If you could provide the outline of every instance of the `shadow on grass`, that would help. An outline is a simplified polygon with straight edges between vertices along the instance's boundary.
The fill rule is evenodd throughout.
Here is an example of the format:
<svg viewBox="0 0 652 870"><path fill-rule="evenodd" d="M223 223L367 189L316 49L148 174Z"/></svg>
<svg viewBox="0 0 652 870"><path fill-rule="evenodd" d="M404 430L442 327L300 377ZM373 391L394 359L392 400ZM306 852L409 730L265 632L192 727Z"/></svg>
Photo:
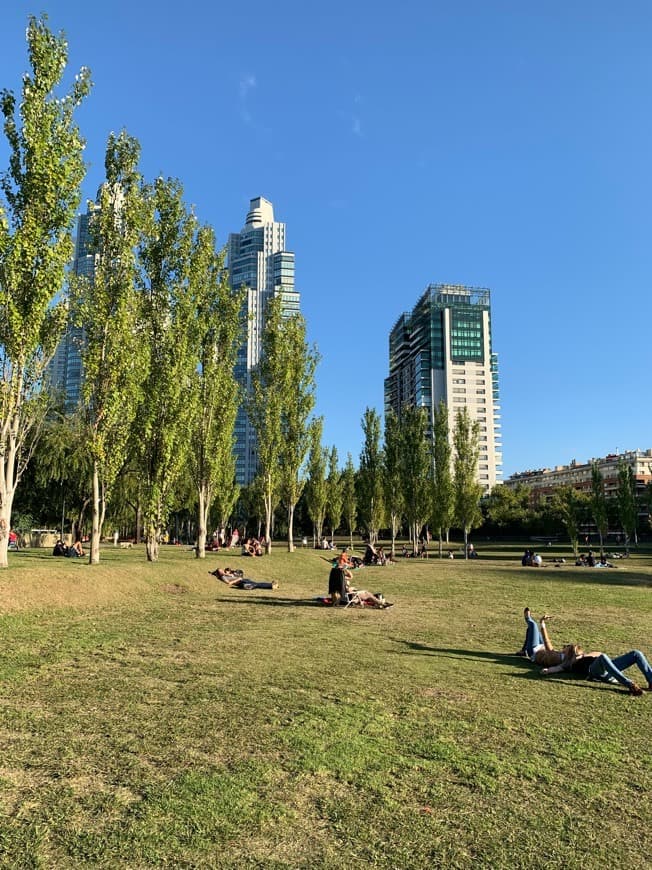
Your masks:
<svg viewBox="0 0 652 870"><path fill-rule="evenodd" d="M478 661L489 661L498 664L511 664L523 670L533 673L531 664L528 660L511 653L502 653L491 651L484 651L471 649L445 648L434 647L419 643L405 640L394 639L396 643L404 644L412 651L424 653L439 657L460 658L469 658Z"/></svg>
<svg viewBox="0 0 652 870"><path fill-rule="evenodd" d="M306 599L297 599L273 597L275 598L252 595L245 590L239 590L243 592L242 597L233 598L227 597L220 597L216 599L222 603L231 604L262 604L271 606L286 607L318 607L327 610L334 610L328 605L324 605L320 600ZM343 607L338 609L344 610Z"/></svg>

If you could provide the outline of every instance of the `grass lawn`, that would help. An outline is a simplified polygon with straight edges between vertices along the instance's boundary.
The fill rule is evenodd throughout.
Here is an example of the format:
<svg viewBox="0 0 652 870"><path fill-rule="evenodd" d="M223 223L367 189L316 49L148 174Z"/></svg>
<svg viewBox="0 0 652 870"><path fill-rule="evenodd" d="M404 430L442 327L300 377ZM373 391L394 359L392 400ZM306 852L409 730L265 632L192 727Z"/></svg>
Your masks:
<svg viewBox="0 0 652 870"><path fill-rule="evenodd" d="M277 551L257 561L220 553L198 562L186 548L163 547L159 564L146 564L143 551L104 549L99 567L31 551L10 555L10 568L0 574L0 867L5 868L467 868L649 868L652 861L652 755L650 751L651 693L635 699L615 687L566 678L541 678L530 664L512 655L524 638L523 605L556 616L549 627L555 641L573 640L615 655L637 646L652 656L652 557L638 554L609 571L572 566L521 569L519 548L492 551L487 544L478 560L402 560L394 566L361 569L354 582L396 603L390 610L325 608L313 599L327 588L328 565L317 550ZM231 590L208 575L209 569L231 563L255 579L279 580L279 590Z"/></svg>

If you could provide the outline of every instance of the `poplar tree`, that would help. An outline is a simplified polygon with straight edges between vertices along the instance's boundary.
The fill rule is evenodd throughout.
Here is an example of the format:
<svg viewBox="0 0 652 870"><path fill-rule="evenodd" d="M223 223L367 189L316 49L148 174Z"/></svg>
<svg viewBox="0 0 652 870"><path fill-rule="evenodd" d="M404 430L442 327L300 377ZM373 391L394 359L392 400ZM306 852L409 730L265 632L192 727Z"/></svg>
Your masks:
<svg viewBox="0 0 652 870"><path fill-rule="evenodd" d="M480 499L482 494L482 487L477 481L479 450L479 424L477 420L471 420L468 409L464 407L457 412L453 436L454 450L454 512L456 521L463 530L465 558L468 558L468 536L470 531L481 523Z"/></svg>
<svg viewBox="0 0 652 870"><path fill-rule="evenodd" d="M339 460L337 448L333 446L330 451L328 460L327 491L326 517L331 529L331 540L334 539L335 531L340 525L342 517L343 503L342 478L342 473L339 468Z"/></svg>
<svg viewBox="0 0 652 870"><path fill-rule="evenodd" d="M177 180L160 178L145 188L146 226L139 247L143 304L143 338L147 344L149 356L148 373L143 385L143 401L138 419L139 466L142 474L143 516L148 561L158 560L159 543L181 472L187 464L191 443L188 435L194 415L193 377L199 362L199 340L201 331L198 297L203 279L202 236L198 236L197 220L184 206L182 186Z"/></svg>
<svg viewBox="0 0 652 870"><path fill-rule="evenodd" d="M431 462L431 446L428 438L427 425L427 413L424 408L412 406L404 408L399 425L401 433L400 441L402 446L400 468L406 517L413 545L413 551L416 555L421 530L426 522L431 508L431 476L430 472Z"/></svg>
<svg viewBox="0 0 652 870"><path fill-rule="evenodd" d="M447 544L454 511L454 492L451 467L451 448L448 418L448 408L442 400L434 410L433 469L432 516L433 528L438 529L439 547L439 556L442 557L442 539L445 534Z"/></svg>
<svg viewBox="0 0 652 870"><path fill-rule="evenodd" d="M196 273L199 335L199 364L192 373L191 378L195 415L191 423L189 466L197 496L197 538L195 552L197 558L204 558L210 509L215 501L220 526L225 524L237 500L239 490L235 477L234 430L238 407L238 388L234 375L234 366L243 331L242 311L243 293L231 289L224 267L225 251L216 254L214 234L210 228L204 227L198 232L193 269Z"/></svg>
<svg viewBox="0 0 652 870"><path fill-rule="evenodd" d="M313 524L315 543L321 541L327 508L328 492L328 487L326 479L326 473L328 458L328 451L322 447L321 439L323 427L323 422L320 417L313 426L310 451L308 459L308 478L306 483L305 496L308 514Z"/></svg>
<svg viewBox="0 0 652 870"><path fill-rule="evenodd" d="M294 314L289 317L281 317L282 342L277 347L283 351L282 358L283 378L275 387L282 393L283 405L281 419L282 447L281 452L281 490L287 511L288 531L288 551L293 552L295 548L293 539L294 511L305 484L303 467L311 441L311 430L314 423L310 419L315 402L315 373L318 360L317 350L307 344L305 320L301 314Z"/></svg>
<svg viewBox="0 0 652 870"><path fill-rule="evenodd" d="M550 506L553 515L557 516L565 528L575 556L577 556L580 525L584 513L589 505L589 496L576 490L571 485L565 485L555 490Z"/></svg>
<svg viewBox="0 0 652 870"><path fill-rule="evenodd" d="M608 530L608 508L604 485L604 479L597 462L592 462L591 467L591 509L594 521L598 530L601 555L603 551L603 542Z"/></svg>
<svg viewBox="0 0 652 870"><path fill-rule="evenodd" d="M357 524L357 506L356 483L356 475L351 454L348 452L346 464L342 473L342 492L343 514L349 534L351 549L353 546L353 532Z"/></svg>
<svg viewBox="0 0 652 870"><path fill-rule="evenodd" d="M74 112L91 89L89 70L82 68L67 94L58 98L54 92L60 86L68 58L68 47L64 35L50 32L46 17L29 19L26 35L31 72L23 75L22 95L17 109L15 94L7 89L0 92L0 106L4 120L3 127L9 148L9 169L0 175L0 282L0 569L8 566L7 551L14 494L33 452L47 408L47 393L41 389L45 370L65 326L66 305L61 296L66 268L73 254L72 227L80 199L80 187L85 171L82 156L85 143L73 119Z"/></svg>
<svg viewBox="0 0 652 870"><path fill-rule="evenodd" d="M402 459L403 455L402 428L398 418L394 412L390 410L386 415L385 420L383 460L383 478L384 498L391 531L391 554L394 558L396 538L400 528L405 506L404 496Z"/></svg>
<svg viewBox="0 0 652 870"><path fill-rule="evenodd" d="M622 456L619 461L618 472L618 487L616 495L619 519L624 533L626 549L631 537L634 537L636 544L636 528L638 511L636 500L636 486L632 467Z"/></svg>
<svg viewBox="0 0 652 870"><path fill-rule="evenodd" d="M381 425L379 416L375 409L366 408L363 416L362 425L364 437L363 449L360 456L360 466L358 474L358 484L357 491L360 514L372 544L376 542L379 530L384 517L383 494L383 457L380 442Z"/></svg>
<svg viewBox="0 0 652 870"><path fill-rule="evenodd" d="M105 157L106 182L101 187L96 207L92 207L89 225L94 271L91 277L79 280L76 287L79 323L83 328L83 340L80 350L83 374L82 390L83 402L82 414L85 419L88 443L86 447L92 463L92 522L89 558L90 565L100 562L100 543L107 502L116 477L124 463L132 426L141 400L141 385L147 374L147 356L141 333L140 296L136 288L137 272L136 249L142 222L141 180L137 168L140 152L139 143L124 132L117 136L110 134Z"/></svg>

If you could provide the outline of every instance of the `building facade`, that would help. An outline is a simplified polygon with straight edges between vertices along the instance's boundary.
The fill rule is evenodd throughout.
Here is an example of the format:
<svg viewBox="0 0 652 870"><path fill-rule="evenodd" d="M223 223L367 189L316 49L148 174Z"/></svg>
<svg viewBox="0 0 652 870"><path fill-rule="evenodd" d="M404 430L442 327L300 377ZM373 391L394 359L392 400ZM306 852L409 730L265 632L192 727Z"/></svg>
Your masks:
<svg viewBox="0 0 652 870"><path fill-rule="evenodd" d="M480 428L480 455L478 465L478 481L487 492L502 478L502 452L497 355L492 351L490 290L460 285L430 284L410 313L403 313L392 329L389 338L389 374L384 383L385 412L392 410L399 416L406 404L427 408L432 430L435 409L443 399L449 411L449 430L453 431L457 411L466 407L472 420L476 420Z"/></svg>
<svg viewBox="0 0 652 870"><path fill-rule="evenodd" d="M84 331L79 327L75 326L69 321L62 337L48 366L48 378L51 388L60 398L67 413L73 412L81 401L82 373L82 364L80 352L84 339ZM74 256L71 272L76 276L81 276L93 280L95 259L91 249L91 241L89 227L90 218L96 206L91 202L85 215L79 215L77 221Z"/></svg>
<svg viewBox="0 0 652 870"><path fill-rule="evenodd" d="M624 462L631 467L638 495L642 495L647 485L652 479L652 448L644 451L637 450L614 454L580 463L575 460L566 465L559 465L551 469L530 470L513 474L505 482L506 486L515 487L521 485L527 486L531 491L533 500L549 500L556 489L569 485L581 492L592 493L592 464L596 464L603 477L605 495L609 498L615 497L618 490L618 475L620 463Z"/></svg>
<svg viewBox="0 0 652 870"><path fill-rule="evenodd" d="M274 220L273 204L261 196L251 200L244 228L238 233L230 234L228 244L228 264L231 287L246 288L246 340L239 350L235 370L236 379L240 385L243 401L238 411L235 430L236 480L241 485L247 485L254 479L257 469L256 435L247 414L244 400L251 394L251 375L260 359L262 338L267 302L276 296L281 296L284 311L288 316L300 310L300 295L295 289L295 254L286 250L286 225Z"/></svg>

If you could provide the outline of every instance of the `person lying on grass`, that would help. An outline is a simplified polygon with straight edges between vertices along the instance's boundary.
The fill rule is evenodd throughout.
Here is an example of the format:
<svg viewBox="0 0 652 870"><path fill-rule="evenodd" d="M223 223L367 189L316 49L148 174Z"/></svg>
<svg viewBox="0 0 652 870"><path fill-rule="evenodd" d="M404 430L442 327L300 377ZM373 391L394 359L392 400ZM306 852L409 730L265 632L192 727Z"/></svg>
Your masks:
<svg viewBox="0 0 652 870"><path fill-rule="evenodd" d="M545 621L551 617L544 616L540 621L540 629L530 615L530 610L526 607L524 612L527 628L525 644L519 654L525 655L537 664L544 665L541 673L545 676L565 672L575 674L591 680L622 684L633 696L642 696L643 690L622 672L635 664L646 678L648 691L652 691L652 668L645 656L640 650L632 650L612 660L608 655L600 651L585 652L578 644L566 644L561 651L554 650L548 634Z"/></svg>
<svg viewBox="0 0 652 870"><path fill-rule="evenodd" d="M249 590L254 589L277 589L279 584L275 581L271 582L258 582L244 577L241 570L227 567L223 569L217 568L216 570L209 573L227 585L231 588L237 588Z"/></svg>
<svg viewBox="0 0 652 870"><path fill-rule="evenodd" d="M583 652L578 655L570 662L543 668L541 673L545 676L562 672L567 672L593 680L603 682L618 683L624 686L631 695L639 696L643 695L643 690L622 672L635 664L644 676L647 682L647 690L652 692L652 668L645 656L640 650L632 650L622 655L617 657L612 660L608 655L599 651Z"/></svg>
<svg viewBox="0 0 652 870"><path fill-rule="evenodd" d="M578 654L583 652L582 648L576 644L566 644L559 650L554 649L547 630L546 621L549 617L544 615L541 619L539 624L532 618L530 610L527 606L524 610L524 618L527 626L524 644L517 654L527 658L536 664L546 667L560 666L572 662Z"/></svg>

